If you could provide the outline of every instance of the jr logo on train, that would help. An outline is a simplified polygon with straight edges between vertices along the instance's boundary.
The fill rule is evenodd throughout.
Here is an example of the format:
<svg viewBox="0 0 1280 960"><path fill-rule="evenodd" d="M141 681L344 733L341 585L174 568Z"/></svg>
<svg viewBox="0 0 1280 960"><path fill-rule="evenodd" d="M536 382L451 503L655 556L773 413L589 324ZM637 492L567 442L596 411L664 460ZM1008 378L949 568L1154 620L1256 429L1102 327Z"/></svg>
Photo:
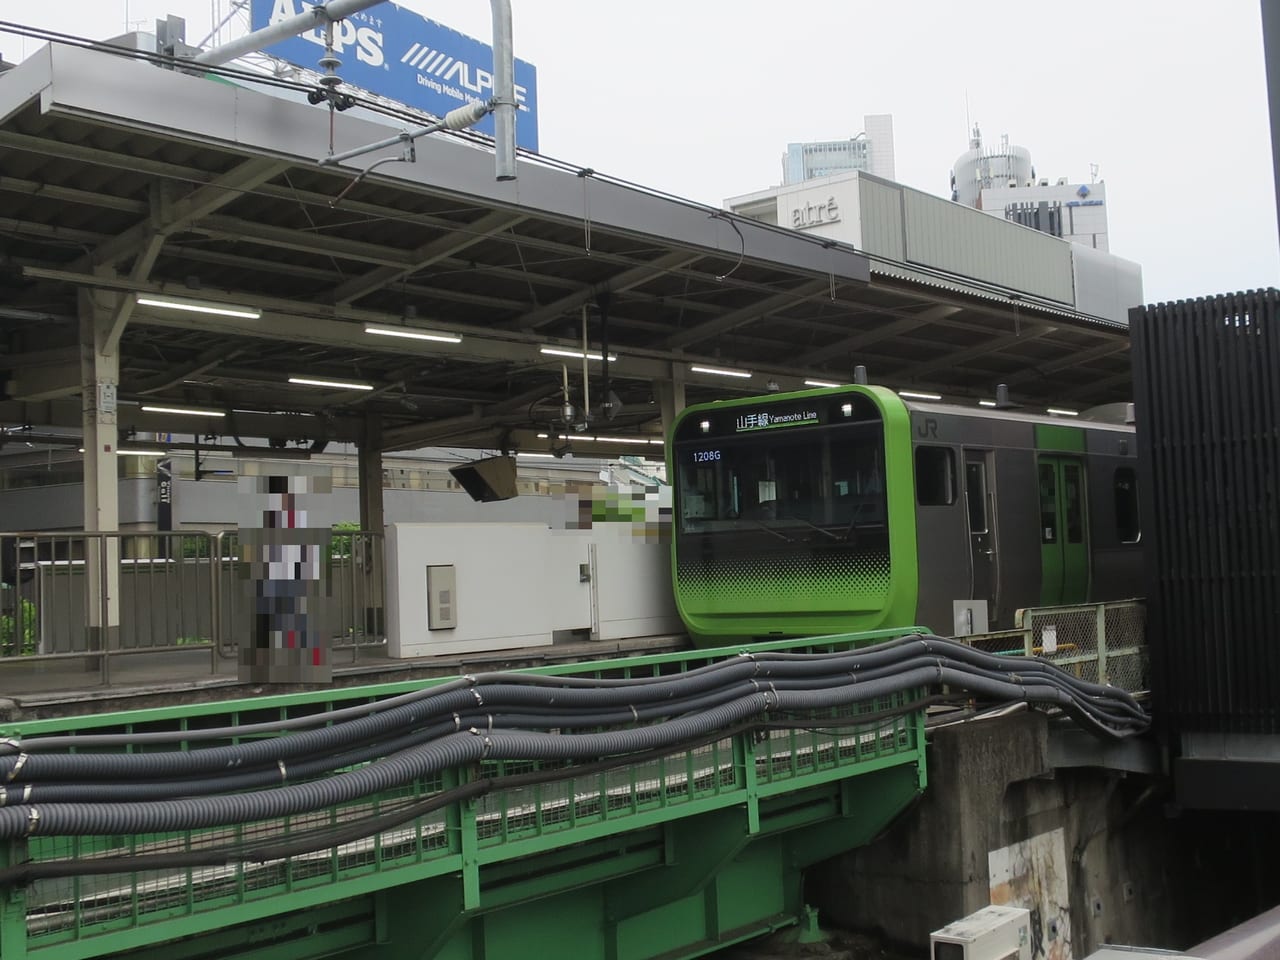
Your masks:
<svg viewBox="0 0 1280 960"><path fill-rule="evenodd" d="M1123 599L1141 592L1141 560L1134 430L1123 423L1072 421L1010 409L996 410L907 401L885 388L856 385L691 406L676 419L668 447L668 466L675 492L672 570L677 606L690 633L700 644L784 636L808 636L917 625L945 635L1011 628L1018 608Z"/></svg>

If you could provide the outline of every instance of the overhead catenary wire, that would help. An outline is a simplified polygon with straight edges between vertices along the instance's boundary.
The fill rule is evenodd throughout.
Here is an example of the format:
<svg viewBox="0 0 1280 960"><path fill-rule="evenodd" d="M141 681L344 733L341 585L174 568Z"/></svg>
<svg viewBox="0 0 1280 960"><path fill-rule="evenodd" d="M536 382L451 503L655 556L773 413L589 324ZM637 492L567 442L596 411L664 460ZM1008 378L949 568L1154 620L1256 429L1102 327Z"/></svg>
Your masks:
<svg viewBox="0 0 1280 960"><path fill-rule="evenodd" d="M315 90L317 84L277 77L247 69L223 65L198 64L186 59L119 46L77 35L27 26L10 21L0 21L0 32L88 49L99 49L113 54L180 70L198 70L202 73L304 93ZM629 191L675 201L733 223L750 223L753 228L779 233L827 247L831 241L801 235L783 226L767 224L619 177L591 170L592 178ZM990 282L958 277L946 271L918 264L909 264L859 249L859 254L873 261L900 268L946 283L963 280L964 286L982 295L1004 300L1017 291ZM428 115L369 95L349 94L356 105L391 119L420 125ZM578 175L583 166L540 153L517 150L522 160ZM1021 303L1060 315L1064 313L1060 303L1020 293ZM1102 318L1073 311L1071 315L1099 329L1123 331L1125 325ZM472 130L448 130L441 133L488 147L493 147L493 139Z"/></svg>

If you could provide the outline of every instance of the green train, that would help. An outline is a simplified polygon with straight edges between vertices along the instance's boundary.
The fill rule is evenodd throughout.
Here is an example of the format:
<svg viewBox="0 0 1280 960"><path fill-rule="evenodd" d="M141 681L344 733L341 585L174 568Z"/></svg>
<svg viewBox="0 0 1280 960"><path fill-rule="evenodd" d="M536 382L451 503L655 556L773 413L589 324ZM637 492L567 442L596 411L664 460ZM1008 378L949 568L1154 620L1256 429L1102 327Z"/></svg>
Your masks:
<svg viewBox="0 0 1280 960"><path fill-rule="evenodd" d="M672 571L677 608L693 639L704 644L752 638L810 636L919 624L945 636L1010 628L1017 608L1115 600L1139 595L1142 575L1135 441L1132 425L905 399L885 387L852 385L689 406L676 418L667 447L668 475L674 489Z"/></svg>

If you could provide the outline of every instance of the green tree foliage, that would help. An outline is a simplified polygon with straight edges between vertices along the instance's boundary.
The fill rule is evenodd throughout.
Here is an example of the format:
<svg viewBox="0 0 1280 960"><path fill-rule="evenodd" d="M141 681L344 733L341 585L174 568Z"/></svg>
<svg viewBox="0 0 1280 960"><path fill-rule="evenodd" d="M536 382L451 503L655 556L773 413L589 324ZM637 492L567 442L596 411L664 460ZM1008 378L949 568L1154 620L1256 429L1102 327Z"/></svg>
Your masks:
<svg viewBox="0 0 1280 960"><path fill-rule="evenodd" d="M0 623L0 656L19 656L34 655L37 651L37 629L35 604L24 598L15 598L10 595L11 588L0 587L4 591L0 596Z"/></svg>

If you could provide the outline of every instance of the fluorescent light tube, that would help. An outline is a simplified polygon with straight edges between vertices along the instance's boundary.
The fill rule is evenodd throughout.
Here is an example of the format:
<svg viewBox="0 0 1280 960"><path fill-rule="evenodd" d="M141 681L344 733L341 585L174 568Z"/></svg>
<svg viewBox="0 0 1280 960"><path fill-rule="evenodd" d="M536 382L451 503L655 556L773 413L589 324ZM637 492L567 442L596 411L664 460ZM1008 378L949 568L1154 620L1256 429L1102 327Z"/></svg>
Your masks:
<svg viewBox="0 0 1280 960"><path fill-rule="evenodd" d="M288 382L294 384L321 387L369 391L373 389L372 385L352 382L296 377L289 377Z"/></svg>
<svg viewBox="0 0 1280 960"><path fill-rule="evenodd" d="M942 399L942 396L938 394L912 391L908 390L899 390L898 393L903 398L929 401L938 401Z"/></svg>
<svg viewBox="0 0 1280 960"><path fill-rule="evenodd" d="M454 344L462 342L461 336L449 333L440 333L421 330L405 327L392 327L373 325L366 325L363 331L367 334L401 338Z"/></svg>
<svg viewBox="0 0 1280 960"><path fill-rule="evenodd" d="M665 441L661 439L652 439L640 437L630 437L587 435L583 434L571 435L560 434L558 438L564 440L577 440L587 442L614 443L619 444L636 444L663 445ZM539 434L540 438L546 436Z"/></svg>
<svg viewBox="0 0 1280 960"><path fill-rule="evenodd" d="M151 456L162 457L168 455L168 451L161 449L122 449L118 448L116 452L120 455Z"/></svg>
<svg viewBox="0 0 1280 960"><path fill-rule="evenodd" d="M1047 412L1051 415L1056 415L1074 417L1079 415L1077 410L1062 408L1048 407Z"/></svg>
<svg viewBox="0 0 1280 960"><path fill-rule="evenodd" d="M584 355L583 352L565 348L560 348L545 346L541 346L539 353L546 355L582 359ZM586 359L594 361L602 361L602 355L598 353L586 353ZM609 354L609 362L616 362L618 358L616 354Z"/></svg>
<svg viewBox="0 0 1280 960"><path fill-rule="evenodd" d="M978 401L979 406L990 408L995 408L997 405L996 401L983 399Z"/></svg>
<svg viewBox="0 0 1280 960"><path fill-rule="evenodd" d="M804 382L805 385L816 388L833 388L841 386L841 384L833 382L813 379L806 379Z"/></svg>
<svg viewBox="0 0 1280 960"><path fill-rule="evenodd" d="M202 409L162 406L142 405L140 409L145 412L220 418L226 416L225 412L206 409Z"/></svg>
<svg viewBox="0 0 1280 960"><path fill-rule="evenodd" d="M180 311L256 320L261 317L261 310L257 308L216 302L148 294L135 294L135 300L138 305L158 307Z"/></svg>
<svg viewBox="0 0 1280 960"><path fill-rule="evenodd" d="M698 373L725 376L739 378L752 378L752 372L731 369L698 365L690 365L690 371Z"/></svg>

